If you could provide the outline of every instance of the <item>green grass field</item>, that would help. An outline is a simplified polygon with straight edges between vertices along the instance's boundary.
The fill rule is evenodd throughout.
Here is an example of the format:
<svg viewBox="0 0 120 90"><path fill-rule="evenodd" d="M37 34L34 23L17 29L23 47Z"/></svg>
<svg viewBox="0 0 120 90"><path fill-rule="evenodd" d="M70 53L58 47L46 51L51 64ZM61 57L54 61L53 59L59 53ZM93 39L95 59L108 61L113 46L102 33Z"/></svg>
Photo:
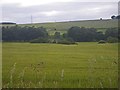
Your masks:
<svg viewBox="0 0 120 90"><path fill-rule="evenodd" d="M103 44L97 44L97 42L80 42L82 43L78 43L78 45L72 45L52 44L40 44L20 43L3 43L3 50L2 54L3 54L2 58L3 66L2 64L3 72L3 84L3 88L8 87L24 87L28 88L32 87L33 88L37 87L42 88L117 88L118 86L118 44L107 44L109 43Z"/></svg>

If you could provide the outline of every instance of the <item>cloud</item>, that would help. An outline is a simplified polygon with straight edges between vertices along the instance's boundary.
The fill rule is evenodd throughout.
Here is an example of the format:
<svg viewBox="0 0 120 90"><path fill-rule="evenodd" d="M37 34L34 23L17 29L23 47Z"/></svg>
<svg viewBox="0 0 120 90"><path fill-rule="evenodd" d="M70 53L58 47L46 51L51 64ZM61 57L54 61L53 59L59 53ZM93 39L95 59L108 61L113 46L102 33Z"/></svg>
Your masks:
<svg viewBox="0 0 120 90"><path fill-rule="evenodd" d="M60 11L56 11L52 10L53 11L42 12L42 14L44 14L46 16L56 16L60 14L61 12Z"/></svg>
<svg viewBox="0 0 120 90"><path fill-rule="evenodd" d="M59 3L60 2L119 2L119 0L108 0L110 1L104 0L90 0L92 1L88 0L83 0L85 1L81 0L2 0L1 4L12 4L17 3L21 6L27 7L28 6L42 5L49 4L57 2Z"/></svg>
<svg viewBox="0 0 120 90"><path fill-rule="evenodd" d="M30 23L31 15L33 16L33 22L39 22L56 21L60 21L71 20L75 20L92 19L98 19L102 17L103 18L110 18L112 14L113 15L117 15L118 13L118 9L117 5L119 5L115 2L100 2L102 3L94 2L74 2L70 1L68 2L56 2L49 4L45 4L37 5L33 6L21 7L19 3L9 4L3 4L2 8L3 12L3 21L13 21L19 23Z"/></svg>
<svg viewBox="0 0 120 90"><path fill-rule="evenodd" d="M17 3L21 6L25 7L30 6L41 5L53 3L58 2L71 2L75 0L56 0L58 1L54 0L3 0L2 3L3 4L5 4L12 3L10 4Z"/></svg>

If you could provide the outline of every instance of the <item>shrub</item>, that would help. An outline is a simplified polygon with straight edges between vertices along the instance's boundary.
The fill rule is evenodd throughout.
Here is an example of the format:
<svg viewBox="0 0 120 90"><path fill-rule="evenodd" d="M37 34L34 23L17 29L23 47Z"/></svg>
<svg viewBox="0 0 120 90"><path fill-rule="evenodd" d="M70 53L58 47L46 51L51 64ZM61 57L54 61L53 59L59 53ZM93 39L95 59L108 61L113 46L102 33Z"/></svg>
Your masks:
<svg viewBox="0 0 120 90"><path fill-rule="evenodd" d="M49 42L48 38L41 38L43 37L35 39L34 39L29 42L31 43L48 43Z"/></svg>
<svg viewBox="0 0 120 90"><path fill-rule="evenodd" d="M66 44L68 45L73 44L77 44L75 42L69 39L61 39L60 41L59 39L57 43L60 44Z"/></svg>
<svg viewBox="0 0 120 90"><path fill-rule="evenodd" d="M97 43L99 44L103 44L107 42L104 40L101 40Z"/></svg>

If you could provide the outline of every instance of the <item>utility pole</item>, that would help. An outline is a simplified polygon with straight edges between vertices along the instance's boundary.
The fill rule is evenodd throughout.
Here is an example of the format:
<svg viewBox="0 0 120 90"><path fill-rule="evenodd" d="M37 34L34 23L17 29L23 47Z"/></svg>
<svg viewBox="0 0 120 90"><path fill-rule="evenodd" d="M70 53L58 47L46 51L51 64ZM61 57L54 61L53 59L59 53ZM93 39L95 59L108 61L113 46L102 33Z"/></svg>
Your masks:
<svg viewBox="0 0 120 90"><path fill-rule="evenodd" d="M33 22L33 18L31 14L31 25Z"/></svg>

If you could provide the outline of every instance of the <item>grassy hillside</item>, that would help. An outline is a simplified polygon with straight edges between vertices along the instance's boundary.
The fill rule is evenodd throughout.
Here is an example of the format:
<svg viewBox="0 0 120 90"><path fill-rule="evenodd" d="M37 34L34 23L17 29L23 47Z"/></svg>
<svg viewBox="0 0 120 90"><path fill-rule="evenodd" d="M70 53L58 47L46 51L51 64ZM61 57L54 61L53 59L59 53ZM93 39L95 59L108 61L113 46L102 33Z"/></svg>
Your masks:
<svg viewBox="0 0 120 90"><path fill-rule="evenodd" d="M29 26L33 26L32 25L37 27L41 26L45 27L49 29L54 29L55 28L59 30L62 30L67 29L73 26L77 26L89 28L93 27L96 28L106 28L117 27L117 25L118 21L116 20L87 20L83 21L78 21L64 22L49 23L45 23L31 24L33 25L29 24L24 24L21 26L27 26L25 25Z"/></svg>
<svg viewBox="0 0 120 90"><path fill-rule="evenodd" d="M118 25L118 20L114 20L108 19L106 20L90 20L78 21L64 22L60 22L46 23L42 23L28 24L19 24L19 26L32 26L39 27L43 26L43 27L47 28L47 30L50 34L54 34L54 32L59 31L62 33L65 33L70 27L75 26L83 27L90 28L95 28L100 31L104 31L103 32L107 29L105 28L111 28L119 26ZM7 26L6 24L5 26Z"/></svg>
<svg viewBox="0 0 120 90"><path fill-rule="evenodd" d="M2 64L3 74L3 80L2 84L4 88L7 87L26 87L31 88L29 87L35 88L33 87L50 88L68 88L66 87L73 88L117 88L118 86L118 63L117 65L118 57L118 49L117 44L99 44L91 42L92 43L88 42L89 43L78 43L78 45L71 45L51 44L40 44L20 43L3 43L3 51L2 56L3 54L3 61L2 59L3 65Z"/></svg>

